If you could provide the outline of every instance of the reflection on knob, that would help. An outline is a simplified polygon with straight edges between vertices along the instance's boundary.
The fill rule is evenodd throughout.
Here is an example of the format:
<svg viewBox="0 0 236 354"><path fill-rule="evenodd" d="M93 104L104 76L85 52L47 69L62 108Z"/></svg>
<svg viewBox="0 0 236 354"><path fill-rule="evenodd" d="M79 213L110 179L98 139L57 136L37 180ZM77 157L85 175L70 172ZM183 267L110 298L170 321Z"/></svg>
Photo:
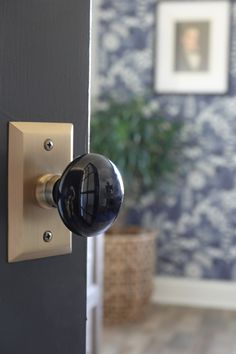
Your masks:
<svg viewBox="0 0 236 354"><path fill-rule="evenodd" d="M75 234L87 237L96 235L105 231L110 227L115 220L119 212L123 200L124 192L123 184L121 176L115 165L108 159L101 155L92 153L83 155L78 157L69 164L61 176L49 175L42 177L38 183L36 191L36 197L41 206L50 207L57 207L60 215L65 225Z"/></svg>

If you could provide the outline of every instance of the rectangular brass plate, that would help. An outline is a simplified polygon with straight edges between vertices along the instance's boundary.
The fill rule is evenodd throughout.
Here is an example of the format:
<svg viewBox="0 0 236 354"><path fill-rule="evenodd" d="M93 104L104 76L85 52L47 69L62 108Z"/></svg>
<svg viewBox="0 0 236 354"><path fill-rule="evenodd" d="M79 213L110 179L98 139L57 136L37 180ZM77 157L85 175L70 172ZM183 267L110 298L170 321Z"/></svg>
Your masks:
<svg viewBox="0 0 236 354"><path fill-rule="evenodd" d="M36 182L39 177L45 174L61 174L72 158L73 151L73 125L61 123L43 123L9 122L9 141L8 192L8 262L14 262L64 254L71 253L72 249L72 241L70 231L65 227L60 218L56 208L50 209L44 209L38 206L35 195ZM54 145L52 150L48 151L44 149L44 141L49 138L52 139ZM44 232L50 230L53 234L53 239L49 242L45 242L43 239Z"/></svg>

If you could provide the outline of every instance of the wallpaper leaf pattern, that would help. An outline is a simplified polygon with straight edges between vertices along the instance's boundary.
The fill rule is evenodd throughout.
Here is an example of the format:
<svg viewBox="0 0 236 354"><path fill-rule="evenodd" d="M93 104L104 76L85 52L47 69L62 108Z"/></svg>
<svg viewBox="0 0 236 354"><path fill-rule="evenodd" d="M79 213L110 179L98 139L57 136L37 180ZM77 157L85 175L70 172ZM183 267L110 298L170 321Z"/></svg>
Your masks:
<svg viewBox="0 0 236 354"><path fill-rule="evenodd" d="M143 224L156 229L158 233L158 272L163 275L200 278L236 280L236 2L232 1L229 84L228 94L220 96L208 95L157 95L153 94L150 105L154 102L167 117L184 120L184 127L183 138L186 143L183 154L182 173L178 176L172 189L168 191L164 201L155 200L152 196L145 196L142 202L142 214ZM112 96L117 99L123 99L141 93L152 92L154 84L155 30L155 21L156 1L152 0L121 1L102 0L99 19L100 23L99 64L99 84L101 97Z"/></svg>

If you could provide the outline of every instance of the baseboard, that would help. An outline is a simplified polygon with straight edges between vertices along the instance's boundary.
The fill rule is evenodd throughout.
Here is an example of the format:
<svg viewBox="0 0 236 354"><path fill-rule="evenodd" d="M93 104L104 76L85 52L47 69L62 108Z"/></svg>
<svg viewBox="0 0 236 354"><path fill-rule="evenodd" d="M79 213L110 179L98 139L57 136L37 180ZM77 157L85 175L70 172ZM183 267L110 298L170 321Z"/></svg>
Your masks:
<svg viewBox="0 0 236 354"><path fill-rule="evenodd" d="M200 280L181 278L162 277L156 276L155 281L153 300L154 303L163 304L169 304L187 306L223 309L236 310L236 282L228 281L220 281Z"/></svg>

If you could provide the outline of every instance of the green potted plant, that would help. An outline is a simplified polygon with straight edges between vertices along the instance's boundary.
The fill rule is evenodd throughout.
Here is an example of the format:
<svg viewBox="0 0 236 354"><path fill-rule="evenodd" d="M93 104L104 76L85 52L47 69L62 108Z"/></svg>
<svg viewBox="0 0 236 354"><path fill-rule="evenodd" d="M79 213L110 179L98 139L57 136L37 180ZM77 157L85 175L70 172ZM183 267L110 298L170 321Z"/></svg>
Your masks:
<svg viewBox="0 0 236 354"><path fill-rule="evenodd" d="M139 208L141 198L147 193L155 193L158 197L158 187L162 180L166 180L172 175L176 168L177 156L179 152L179 139L182 123L174 121L169 121L161 115L156 105L147 99L138 97L122 103L109 100L103 109L95 110L91 124L91 151L103 154L115 162L120 170L124 180L125 192L125 199L121 214L111 231L112 236L105 237L105 264L104 315L106 323L119 323L137 319L145 313L150 298L152 287L152 277L154 268L155 250L155 240L154 233L143 229L138 225L133 225L130 219L131 211Z"/></svg>

